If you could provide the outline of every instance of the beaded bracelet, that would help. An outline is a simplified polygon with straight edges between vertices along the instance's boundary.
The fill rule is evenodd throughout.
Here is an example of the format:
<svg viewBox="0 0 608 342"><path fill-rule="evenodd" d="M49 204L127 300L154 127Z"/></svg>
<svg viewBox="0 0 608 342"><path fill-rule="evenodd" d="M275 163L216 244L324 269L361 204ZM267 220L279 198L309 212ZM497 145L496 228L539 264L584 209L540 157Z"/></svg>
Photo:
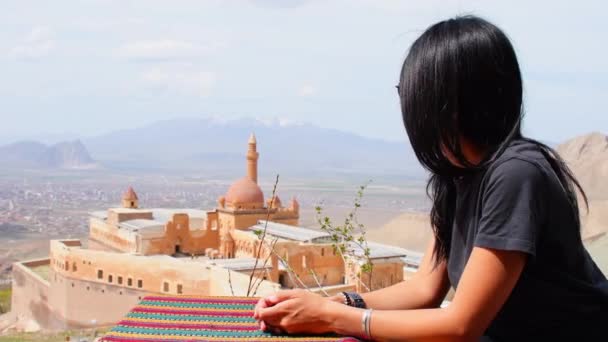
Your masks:
<svg viewBox="0 0 608 342"><path fill-rule="evenodd" d="M342 295L343 299L343 304L349 306L350 306L350 298L347 294L346 292L341 292L340 294Z"/></svg>
<svg viewBox="0 0 608 342"><path fill-rule="evenodd" d="M342 292L342 294L345 298L345 303L346 305L358 308L366 308L366 304L362 297L358 293L352 292Z"/></svg>

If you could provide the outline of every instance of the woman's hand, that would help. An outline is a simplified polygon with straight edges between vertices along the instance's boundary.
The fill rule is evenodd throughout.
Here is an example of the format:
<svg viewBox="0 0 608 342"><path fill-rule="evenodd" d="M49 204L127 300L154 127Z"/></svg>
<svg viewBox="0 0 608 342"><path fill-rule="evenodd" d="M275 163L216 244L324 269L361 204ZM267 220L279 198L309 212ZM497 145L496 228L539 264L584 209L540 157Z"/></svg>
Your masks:
<svg viewBox="0 0 608 342"><path fill-rule="evenodd" d="M288 290L286 291L281 291L274 295L260 299L255 309L254 318L260 321L262 330L280 330L290 333L313 333L317 334L329 332L332 319L330 318L332 309L340 305L334 300L330 300L319 295L303 290Z"/></svg>

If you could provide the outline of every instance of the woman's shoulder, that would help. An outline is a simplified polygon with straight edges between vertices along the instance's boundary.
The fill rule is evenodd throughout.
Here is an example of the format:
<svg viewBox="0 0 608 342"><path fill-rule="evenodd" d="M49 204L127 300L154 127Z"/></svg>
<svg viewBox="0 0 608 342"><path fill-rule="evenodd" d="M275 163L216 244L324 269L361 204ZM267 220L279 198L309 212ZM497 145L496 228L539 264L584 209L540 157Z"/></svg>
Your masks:
<svg viewBox="0 0 608 342"><path fill-rule="evenodd" d="M512 182L519 183L525 181L540 181L547 176L548 172L552 168L543 154L540 147L536 144L523 140L516 140L511 142L501 155L497 157L489 167L489 176L494 179L498 178Z"/></svg>
<svg viewBox="0 0 608 342"><path fill-rule="evenodd" d="M542 151L541 146L534 142L522 139L517 139L510 142L501 155L496 158L496 162L500 163L512 159L518 159L534 163L540 161L547 160L546 159Z"/></svg>
<svg viewBox="0 0 608 342"><path fill-rule="evenodd" d="M570 202L564 187L555 171L539 145L526 141L516 141L509 146L488 168L484 176L484 181L482 181L482 193L490 192L509 193L520 192L526 190L530 196L542 202L546 205L555 202L565 205Z"/></svg>

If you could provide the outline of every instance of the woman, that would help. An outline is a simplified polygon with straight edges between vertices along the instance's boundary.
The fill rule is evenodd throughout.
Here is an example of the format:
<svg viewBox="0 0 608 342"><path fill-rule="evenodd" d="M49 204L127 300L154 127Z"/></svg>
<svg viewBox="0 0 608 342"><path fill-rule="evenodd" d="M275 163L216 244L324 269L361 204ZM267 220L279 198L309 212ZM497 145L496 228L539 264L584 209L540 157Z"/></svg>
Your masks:
<svg viewBox="0 0 608 342"><path fill-rule="evenodd" d="M284 291L259 301L255 315L265 329L279 329L292 333L322 333L331 332L377 340L454 340L473 341L481 338L496 341L549 340L589 340L608 333L601 324L608 323L608 282L584 248L581 240L577 189L586 204L586 198L579 184L562 160L551 148L521 135L522 81L514 49L502 31L484 19L468 16L440 22L430 27L414 42L403 65L398 88L405 127L414 150L420 162L431 174L428 187L433 202L431 217L434 240L427 250L419 270L411 280L383 289L359 295L353 293L326 298L300 290ZM438 307L451 285L456 290L453 300L445 309Z"/></svg>

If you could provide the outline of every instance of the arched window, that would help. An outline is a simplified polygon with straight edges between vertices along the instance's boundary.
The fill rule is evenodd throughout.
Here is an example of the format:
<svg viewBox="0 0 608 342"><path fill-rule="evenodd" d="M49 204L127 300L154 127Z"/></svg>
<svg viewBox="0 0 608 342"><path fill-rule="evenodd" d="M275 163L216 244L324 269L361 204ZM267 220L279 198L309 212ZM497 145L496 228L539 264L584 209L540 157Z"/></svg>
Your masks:
<svg viewBox="0 0 608 342"><path fill-rule="evenodd" d="M97 278L99 279L103 279L103 270L98 270L97 273Z"/></svg>

